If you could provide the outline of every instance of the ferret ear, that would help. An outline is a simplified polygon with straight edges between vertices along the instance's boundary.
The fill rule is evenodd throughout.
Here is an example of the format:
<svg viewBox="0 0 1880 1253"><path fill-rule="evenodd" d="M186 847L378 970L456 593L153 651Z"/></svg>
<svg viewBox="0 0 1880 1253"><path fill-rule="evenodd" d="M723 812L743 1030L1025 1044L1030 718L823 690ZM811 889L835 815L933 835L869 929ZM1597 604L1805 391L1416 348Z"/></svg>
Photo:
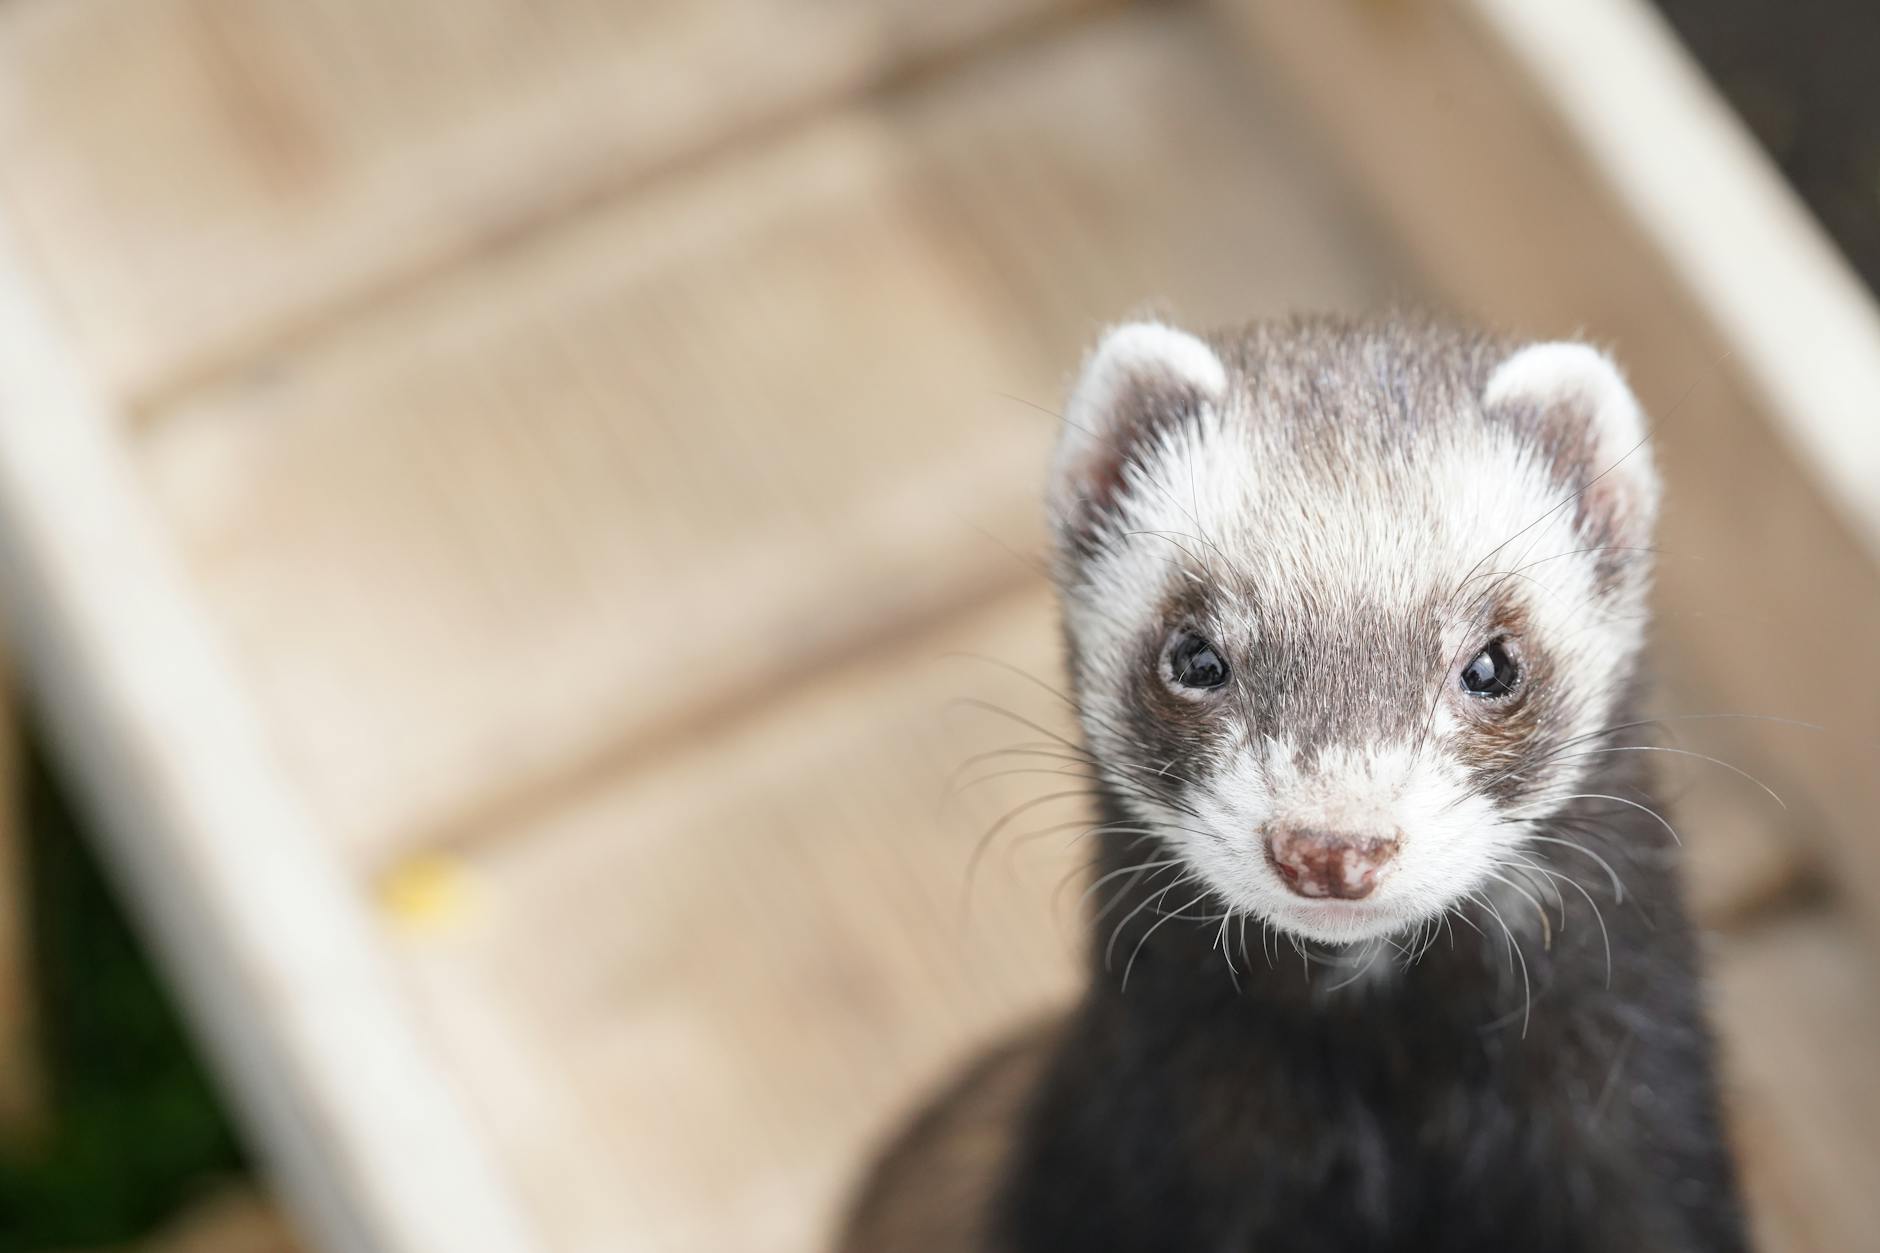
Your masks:
<svg viewBox="0 0 1880 1253"><path fill-rule="evenodd" d="M1530 345L1515 352L1492 372L1482 398L1490 417L1519 423L1535 431L1567 483L1580 490L1576 510L1581 525L1601 544L1647 545L1656 516L1660 490L1642 409L1616 365L1602 351L1578 342L1548 342Z"/></svg>
<svg viewBox="0 0 1880 1253"><path fill-rule="evenodd" d="M1088 356L1069 397L1053 464L1048 498L1053 524L1063 542L1083 541L1118 502L1126 487L1126 470L1162 426L1220 403L1227 391L1227 372L1215 350L1196 336L1157 322L1134 322L1110 328Z"/></svg>

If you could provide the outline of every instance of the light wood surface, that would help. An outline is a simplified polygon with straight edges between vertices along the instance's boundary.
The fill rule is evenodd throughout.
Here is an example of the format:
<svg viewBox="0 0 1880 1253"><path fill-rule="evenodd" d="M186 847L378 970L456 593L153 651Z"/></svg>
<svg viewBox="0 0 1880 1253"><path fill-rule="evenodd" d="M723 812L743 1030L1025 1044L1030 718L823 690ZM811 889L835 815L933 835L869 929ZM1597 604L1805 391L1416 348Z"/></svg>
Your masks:
<svg viewBox="0 0 1880 1253"><path fill-rule="evenodd" d="M1014 585L1037 560L1039 480L1063 377L1100 324L1157 299L1204 323L1309 305L1355 307L1390 294L1390 266L1345 204L1293 146L1275 107L1193 15L1129 16L988 58L934 84L838 115L747 159L732 159L459 272L153 416L143 443L149 478L291 767L327 822L364 861L501 820L571 773L590 777L688 727L699 733L842 650Z"/></svg>
<svg viewBox="0 0 1880 1253"><path fill-rule="evenodd" d="M0 6L0 184L16 225L89 360L114 394L140 400L238 359L305 325L337 318L385 288L507 239L756 127L779 127L816 106L1069 6L1052 0L889 0L616 3L611 0L318 0L82 0Z"/></svg>
<svg viewBox="0 0 1880 1253"><path fill-rule="evenodd" d="M983 696L1059 735L1068 732L1068 709L1057 698L964 650L1056 679L1051 601L1039 587L940 630L833 668L814 686L754 712L735 727L543 813L502 841L452 857L453 901L409 919L400 942L424 1004L557 1248L602 1248L621 1230L670 1250L818 1249L866 1146L885 1134L915 1089L937 1080L970 1049L1071 994L1086 816L1083 773L1046 756L1006 756L968 764L974 755L1050 738L1007 717L950 702ZM986 831L993 835L969 880L975 849Z"/></svg>
<svg viewBox="0 0 1880 1253"><path fill-rule="evenodd" d="M1783 398L1727 364L1740 325L1706 317L1690 274L1611 187L1623 163L1589 159L1548 99L1574 88L1510 31L1425 3L959 3L551 4L70 0L0 5L0 377L0 598L104 817L109 848L311 1244L332 1250L813 1250L871 1144L968 1049L1072 992L1077 825L1074 795L1017 814L965 883L979 833L1028 799L1079 786L1049 758L983 759L949 800L952 768L997 745L1050 743L1066 712L1050 692L963 649L1058 683L1056 633L1040 571L1038 484L1064 378L1100 324L1151 305L1198 324L1423 296L1537 331L1583 329L1615 346L1657 414L1671 487L1659 647L1665 711L1841 709L1835 733L1718 719L1680 727L1681 744L1755 771L1790 803L1691 758L1671 769L1699 918L1722 934L1715 971L1738 1134L1768 1249L1842 1253L1873 1221L1857 1173L1880 1158L1863 1083L1876 1006L1871 943L1851 920L1870 866L1850 840L1875 773L1852 738L1880 722L1879 685L1769 658L1822 656L1880 619L1872 562L1774 422ZM955 705L985 695L1046 729Z"/></svg>

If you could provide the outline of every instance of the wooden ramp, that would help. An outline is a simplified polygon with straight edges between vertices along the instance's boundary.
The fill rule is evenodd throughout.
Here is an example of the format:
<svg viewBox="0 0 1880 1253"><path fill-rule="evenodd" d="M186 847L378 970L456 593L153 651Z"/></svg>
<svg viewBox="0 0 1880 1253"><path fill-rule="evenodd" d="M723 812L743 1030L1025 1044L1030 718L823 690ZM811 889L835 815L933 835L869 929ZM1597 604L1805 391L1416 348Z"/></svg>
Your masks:
<svg viewBox="0 0 1880 1253"><path fill-rule="evenodd" d="M977 1043L1071 995L1079 884L1067 781L956 768L989 749L1065 728L1062 703L1008 667L1058 682L1036 497L1064 375L1103 322L1150 307L1205 325L1283 311L1433 298L1536 327L1618 334L1655 409L1672 410L1696 338L1676 271L1637 274L1660 303L1617 323L1593 303L1546 305L1531 274L1499 303L1440 269L1445 237L1380 189L1377 162L1323 93L1361 43L1258 2L1121 7L1078 0L699 3L68 0L0 5L0 569L26 674L103 818L113 854L310 1242L334 1250L814 1250L867 1148L911 1099ZM1817 799L1784 816L1726 778L1694 775L1685 810L1699 911L1718 928L1718 995L1740 1136L1768 1249L1851 1250L1880 1223L1880 1199L1852 1182L1880 1160L1880 1103L1861 1054L1880 1026L1867 907L1811 888L1843 863L1844 794L1799 776ZM1719 577L1669 575L1667 708L1718 708L1758 640L1710 626ZM1691 421L1663 420L1690 551L1732 492ZM1812 546L1872 581L1872 565L1799 462L1775 476L1828 539ZM1713 374L1722 419L1767 442L1781 404ZM1806 750L1750 732L1714 748L1786 784ZM1421 6L1351 6L1377 39L1426 38ZM1572 220L1583 248L1632 221L1603 202ZM1027 805L975 867L978 833ZM1852 615L1880 602L1843 578Z"/></svg>

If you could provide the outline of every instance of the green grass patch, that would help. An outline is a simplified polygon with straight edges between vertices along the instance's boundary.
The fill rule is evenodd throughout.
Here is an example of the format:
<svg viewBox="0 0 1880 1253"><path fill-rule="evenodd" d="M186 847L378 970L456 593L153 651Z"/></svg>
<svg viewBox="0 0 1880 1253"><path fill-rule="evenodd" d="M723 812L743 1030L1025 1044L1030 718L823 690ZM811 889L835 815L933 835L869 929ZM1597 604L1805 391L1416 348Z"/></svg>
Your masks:
<svg viewBox="0 0 1880 1253"><path fill-rule="evenodd" d="M19 1253L117 1243L143 1235L208 1186L245 1172L244 1155L171 999L102 874L65 792L36 745L29 749L22 773L31 938L50 1115L41 1133L28 1144L0 1144L0 1253Z"/></svg>

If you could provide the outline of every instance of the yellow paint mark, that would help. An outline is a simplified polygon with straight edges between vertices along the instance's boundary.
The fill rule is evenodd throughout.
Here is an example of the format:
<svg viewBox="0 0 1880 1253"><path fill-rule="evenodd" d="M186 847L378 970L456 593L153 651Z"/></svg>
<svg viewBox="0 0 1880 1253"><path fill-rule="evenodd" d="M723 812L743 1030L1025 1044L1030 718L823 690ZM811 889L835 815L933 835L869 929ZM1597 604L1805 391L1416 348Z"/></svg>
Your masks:
<svg viewBox="0 0 1880 1253"><path fill-rule="evenodd" d="M403 860L381 879L378 896L381 908L399 925L418 931L443 931L459 925L470 915L475 902L474 877L468 865L457 857L438 853L422 853Z"/></svg>

